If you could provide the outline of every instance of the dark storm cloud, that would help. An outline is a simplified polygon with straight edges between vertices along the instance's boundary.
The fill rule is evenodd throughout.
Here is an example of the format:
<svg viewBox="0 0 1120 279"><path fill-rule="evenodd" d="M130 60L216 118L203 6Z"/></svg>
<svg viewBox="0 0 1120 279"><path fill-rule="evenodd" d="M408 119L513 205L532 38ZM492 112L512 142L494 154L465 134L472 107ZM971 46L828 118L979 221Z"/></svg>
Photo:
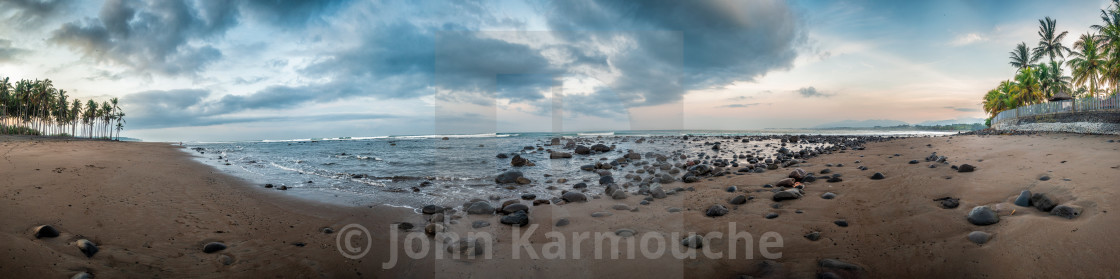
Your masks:
<svg viewBox="0 0 1120 279"><path fill-rule="evenodd" d="M103 5L96 19L88 19L67 23L51 33L50 41L57 44L67 46L96 61L122 65L138 72L151 72L172 76L184 75L192 76L222 57L222 53L209 44L209 40L223 36L226 31L237 24L238 11L236 2L220 1L157 0L145 1L107 0Z"/></svg>
<svg viewBox="0 0 1120 279"><path fill-rule="evenodd" d="M212 93L206 90L175 90L161 91L157 90L136 93L125 96L122 100L122 109L128 113L127 119L130 128L142 129L189 126L205 126L238 123L266 122L307 121L318 123L334 121L364 120L394 118L390 115L369 113L344 113L292 116L230 116L229 114L237 111L227 111L228 107L221 103L206 100Z"/></svg>
<svg viewBox="0 0 1120 279"><path fill-rule="evenodd" d="M819 97L824 98L831 97L835 94L827 93L818 90L814 87L810 86L811 87L807 87L801 88L795 91L797 93L804 97L812 98L815 97Z"/></svg>
<svg viewBox="0 0 1120 279"><path fill-rule="evenodd" d="M624 95L635 94L637 98L627 98L634 105L654 105L679 101L685 90L725 86L734 81L752 80L774 70L788 69L797 55L796 47L804 42L804 33L797 24L797 19L784 1L677 1L667 0L638 2L617 0L577 0L573 1L549 1L545 6L549 26L554 30L574 30L565 36L574 42L636 34L637 49L611 60L630 60L618 66L622 79L614 86ZM680 39L651 31L677 31ZM667 70L676 67L683 69L676 71Z"/></svg>
<svg viewBox="0 0 1120 279"><path fill-rule="evenodd" d="M64 12L73 0L2 0L0 3L0 17L2 17L8 22L27 26L39 24L44 20L58 15Z"/></svg>
<svg viewBox="0 0 1120 279"><path fill-rule="evenodd" d="M13 47L11 41L3 39L0 39L0 63L16 61L20 57L17 57L21 55L29 52L28 50L19 48Z"/></svg>

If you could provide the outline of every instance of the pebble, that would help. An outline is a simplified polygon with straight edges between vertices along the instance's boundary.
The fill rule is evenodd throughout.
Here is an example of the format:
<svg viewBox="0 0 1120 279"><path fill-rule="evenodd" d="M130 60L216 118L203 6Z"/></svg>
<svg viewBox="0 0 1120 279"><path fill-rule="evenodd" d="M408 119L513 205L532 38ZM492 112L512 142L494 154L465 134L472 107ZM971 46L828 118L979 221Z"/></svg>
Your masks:
<svg viewBox="0 0 1120 279"><path fill-rule="evenodd" d="M695 249L699 249L703 247L703 237L699 235L692 235L683 239L682 238L681 244L684 246Z"/></svg>
<svg viewBox="0 0 1120 279"><path fill-rule="evenodd" d="M729 203L733 205L741 205L746 203L747 202L747 198L743 195L739 195L735 197L734 197L731 199L730 199Z"/></svg>
<svg viewBox="0 0 1120 279"><path fill-rule="evenodd" d="M226 245L220 242L211 242L204 245L203 249L202 249L204 253L212 253L224 250L228 247Z"/></svg>
<svg viewBox="0 0 1120 279"><path fill-rule="evenodd" d="M671 213L675 213L680 212L683 210L679 208L668 208L667 211Z"/></svg>
<svg viewBox="0 0 1120 279"><path fill-rule="evenodd" d="M935 201L940 201L940 203L941 207L947 209L951 209L955 208L959 206L959 199L950 197L945 197L937 199L933 200Z"/></svg>
<svg viewBox="0 0 1120 279"><path fill-rule="evenodd" d="M45 237L49 238L58 237L61 233L56 229L49 225L41 225L34 228L34 235L36 239Z"/></svg>
<svg viewBox="0 0 1120 279"><path fill-rule="evenodd" d="M848 227L849 223L845 220L841 219L840 220L836 220L835 219L834 224L841 227Z"/></svg>
<svg viewBox="0 0 1120 279"><path fill-rule="evenodd" d="M561 197L564 201L569 202L585 202L588 200L586 195L583 194L578 192L566 192L568 193L564 193Z"/></svg>
<svg viewBox="0 0 1120 279"><path fill-rule="evenodd" d="M469 207L465 211L469 214L482 215L486 215L493 214L495 211L494 207L487 202L483 201L476 201L478 202L471 203Z"/></svg>
<svg viewBox="0 0 1120 279"><path fill-rule="evenodd" d="M989 233L980 231L973 231L967 235L968 240L972 242L977 244L981 244L981 245L986 243L990 240L991 236Z"/></svg>
<svg viewBox="0 0 1120 279"><path fill-rule="evenodd" d="M788 190L784 191L780 191L776 193L772 196L772 200L775 201L780 201L796 199L800 198L802 195L797 191L799 190Z"/></svg>
<svg viewBox="0 0 1120 279"><path fill-rule="evenodd" d="M91 257L99 251L98 247L92 242L86 239L80 239L76 241L75 240L74 245L78 247L82 253L88 257Z"/></svg>
<svg viewBox="0 0 1120 279"><path fill-rule="evenodd" d="M919 164L919 161L917 160L913 160L909 161L909 164Z"/></svg>
<svg viewBox="0 0 1120 279"><path fill-rule="evenodd" d="M612 206L612 209L617 210L628 210L632 209L627 205L623 204L617 204Z"/></svg>
<svg viewBox="0 0 1120 279"><path fill-rule="evenodd" d="M1027 207L1031 206L1031 199L1032 195L1030 191L1028 190L1023 190L1013 203L1018 206Z"/></svg>
<svg viewBox="0 0 1120 279"><path fill-rule="evenodd" d="M974 166L967 164L962 164L957 168L958 172L964 173L967 172L972 172L975 170L975 166Z"/></svg>
<svg viewBox="0 0 1120 279"><path fill-rule="evenodd" d="M591 217L597 217L595 218L601 217L605 217L614 215L612 214L614 213L606 212L595 212L591 214Z"/></svg>
<svg viewBox="0 0 1120 279"><path fill-rule="evenodd" d="M885 176L881 173L879 172L875 172L870 178L870 179L875 180L880 180L885 178Z"/></svg>
<svg viewBox="0 0 1120 279"><path fill-rule="evenodd" d="M1039 210L1045 212L1049 212L1057 205L1057 201L1051 198L1047 195L1043 193L1034 193L1031 197L1030 201L1033 206Z"/></svg>
<svg viewBox="0 0 1120 279"><path fill-rule="evenodd" d="M521 199L526 200L533 200L537 197L536 196L535 194L523 194L522 196L521 194Z"/></svg>
<svg viewBox="0 0 1120 279"><path fill-rule="evenodd" d="M80 272L69 278L72 279L90 279L94 278L93 275L87 272Z"/></svg>
<svg viewBox="0 0 1120 279"><path fill-rule="evenodd" d="M615 232L616 236L625 237L631 237L637 234L636 230L630 229L620 229Z"/></svg>
<svg viewBox="0 0 1120 279"><path fill-rule="evenodd" d="M968 213L967 220L971 223L975 225L983 226L995 224L999 222L999 218L998 214L990 208L986 206L976 206Z"/></svg>
<svg viewBox="0 0 1120 279"><path fill-rule="evenodd" d="M529 225L529 217L525 211L518 211L511 214L504 216L500 218L500 223L519 227Z"/></svg>
<svg viewBox="0 0 1120 279"><path fill-rule="evenodd" d="M735 192L737 191L737 187L735 186L731 186L725 189L727 190L725 191L730 192Z"/></svg>
<svg viewBox="0 0 1120 279"><path fill-rule="evenodd" d="M1083 210L1081 207L1073 205L1066 205L1062 204L1064 205L1059 205L1053 208L1050 212L1051 215L1053 215L1068 219L1073 219L1077 217L1081 214Z"/></svg>
<svg viewBox="0 0 1120 279"><path fill-rule="evenodd" d="M836 196L836 194L831 192L827 192L823 194L822 193L821 198L826 199L834 199Z"/></svg>
<svg viewBox="0 0 1120 279"><path fill-rule="evenodd" d="M415 227L414 226L412 223L406 222L402 222L397 224L399 229L405 231L410 230Z"/></svg>
<svg viewBox="0 0 1120 279"><path fill-rule="evenodd" d="M726 215L729 211L727 208L722 205L713 205L706 210L705 215L709 217L717 217Z"/></svg>
<svg viewBox="0 0 1120 279"><path fill-rule="evenodd" d="M767 219L774 219L780 216L778 215L780 214L771 212L771 213L766 214L764 217Z"/></svg>
<svg viewBox="0 0 1120 279"><path fill-rule="evenodd" d="M805 235L804 237L812 241L816 241L820 239L820 232L813 231Z"/></svg>
<svg viewBox="0 0 1120 279"><path fill-rule="evenodd" d="M1039 178L1040 181L1047 181L1051 179L1049 176L1044 175Z"/></svg>
<svg viewBox="0 0 1120 279"><path fill-rule="evenodd" d="M488 227L491 225L488 221L482 220L479 220L472 222L472 228L479 228Z"/></svg>

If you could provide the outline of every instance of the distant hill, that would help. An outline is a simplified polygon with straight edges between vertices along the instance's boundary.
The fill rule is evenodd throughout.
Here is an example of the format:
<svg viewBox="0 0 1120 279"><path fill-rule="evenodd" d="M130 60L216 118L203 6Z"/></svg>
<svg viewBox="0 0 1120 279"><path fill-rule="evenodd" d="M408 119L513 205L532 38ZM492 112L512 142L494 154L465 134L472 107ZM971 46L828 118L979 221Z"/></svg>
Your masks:
<svg viewBox="0 0 1120 279"><path fill-rule="evenodd" d="M878 126L883 127L909 125L909 123L895 120L875 119L869 120L847 120L823 124L812 127L817 129L826 128L870 128Z"/></svg>

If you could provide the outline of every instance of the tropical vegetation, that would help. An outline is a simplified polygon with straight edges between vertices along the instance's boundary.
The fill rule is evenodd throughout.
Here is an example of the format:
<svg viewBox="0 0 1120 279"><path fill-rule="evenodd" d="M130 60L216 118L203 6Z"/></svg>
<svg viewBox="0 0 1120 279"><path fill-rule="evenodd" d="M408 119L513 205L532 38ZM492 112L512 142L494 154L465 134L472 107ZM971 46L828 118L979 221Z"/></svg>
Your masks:
<svg viewBox="0 0 1120 279"><path fill-rule="evenodd" d="M51 79L35 80L21 80L13 82L8 77L0 77L0 134L69 136L90 138L119 139L120 132L126 123L124 119L125 113L121 110L117 97L99 103L91 99L84 102L75 98L71 101L66 91L55 87Z"/></svg>
<svg viewBox="0 0 1120 279"><path fill-rule="evenodd" d="M1037 45L1031 49L1026 41L1018 44L1009 53L1009 64L1015 71L1012 78L1001 82L983 96L983 109L989 116L989 120L1002 111L1044 102L1055 97L1072 98L1095 97L1104 97L1115 95L1120 87L1120 0L1112 0L1111 5L1100 11L1100 24L1090 26L1090 31L1081 35L1069 46L1064 42L1069 31L1059 31L1057 20L1047 17L1039 20ZM1067 68L1069 75L1065 75Z"/></svg>

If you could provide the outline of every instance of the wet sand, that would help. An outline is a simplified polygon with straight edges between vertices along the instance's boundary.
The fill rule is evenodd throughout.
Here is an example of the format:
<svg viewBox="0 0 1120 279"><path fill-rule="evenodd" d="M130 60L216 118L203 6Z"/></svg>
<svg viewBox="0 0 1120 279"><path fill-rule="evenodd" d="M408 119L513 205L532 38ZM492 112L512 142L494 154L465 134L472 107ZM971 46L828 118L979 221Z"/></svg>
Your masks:
<svg viewBox="0 0 1120 279"><path fill-rule="evenodd" d="M344 207L305 201L231 177L192 160L188 153L166 144L80 141L0 136L0 222L6 225L0 229L0 274L15 277L68 277L85 270L100 278L139 277L324 277L328 278L529 277L583 277L726 278L744 274L762 278L816 277L823 259L835 259L855 265L855 270L831 270L848 278L925 277L993 278L1054 277L1101 278L1115 276L1114 262L1120 260L1119 243L1110 237L1120 224L1113 209L1120 193L1113 185L1120 180L1120 143L1106 142L1117 137L1062 134L1026 136L965 136L905 139L867 144L867 148L812 158L798 167L815 174L826 168L843 175L844 182L830 183L820 180L806 184L803 198L779 202L770 201L772 188L762 188L785 178L794 167L759 173L715 177L698 182L664 184L665 188L693 188L641 206L642 195L616 201L602 194L602 186L589 189L590 202L530 206L530 225L538 225L528 238L538 259L528 259L527 249L514 249L513 227L499 223L501 215L450 214L445 223L453 233L486 232L492 235L491 259L449 259L451 252L411 261L401 249L408 233L421 234L430 216L385 206ZM686 250L672 234L724 232L732 225L750 234L750 250L740 242L736 259L729 259L729 237L707 239L704 245L723 256L678 260L667 250L660 259L646 259L639 250L631 260L624 250L615 255L604 245L603 259L596 259L593 239L575 246L572 234L634 230L639 236L627 238L639 243L643 236L668 240L662 245L647 246ZM1081 206L1085 212L1073 219L1064 219L1032 208L1010 205L1022 189L1047 194L1061 203ZM370 252L356 261L343 256L337 244L347 224L360 224L373 234ZM1009 209L995 225L975 226L965 219L970 209L980 204ZM760 252L760 238L769 231L781 237L782 245L768 250L782 255L769 260ZM100 251L88 259L71 242L84 238L98 244ZM63 234L54 238L34 238L32 228L45 224L54 226ZM992 233L990 242L979 246L965 238L972 230ZM722 217L706 217L703 211L717 203L731 209ZM948 163L932 168L923 159L932 152L948 157ZM215 240L229 245L225 250L210 254L202 252L202 245ZM944 210L934 198L960 198L960 207ZM563 260L541 259L549 246L565 255ZM408 232L390 230L391 223L408 222L417 227ZM978 167L974 173L959 173L949 167L966 163ZM732 205L727 201L738 194L755 197L744 205ZM381 269L396 250L398 262L390 270ZM567 236L562 243L544 235L551 230ZM816 242L802 236L815 230L821 234ZM477 219L492 225L476 229L470 226ZM362 237L352 237L354 247L365 246ZM553 226L560 218L568 218L570 226ZM886 179L870 180L874 172L884 173ZM836 219L849 221L848 228L833 224ZM837 194L835 199L820 198L825 191ZM619 203L638 211L614 210ZM591 217L594 212L610 212L611 216ZM578 245L581 259L571 259ZM510 194L493 205L518 197ZM727 186L738 186L735 193L726 192ZM767 213L778 213L778 218L765 219ZM322 233L323 227L330 227L335 233Z"/></svg>

